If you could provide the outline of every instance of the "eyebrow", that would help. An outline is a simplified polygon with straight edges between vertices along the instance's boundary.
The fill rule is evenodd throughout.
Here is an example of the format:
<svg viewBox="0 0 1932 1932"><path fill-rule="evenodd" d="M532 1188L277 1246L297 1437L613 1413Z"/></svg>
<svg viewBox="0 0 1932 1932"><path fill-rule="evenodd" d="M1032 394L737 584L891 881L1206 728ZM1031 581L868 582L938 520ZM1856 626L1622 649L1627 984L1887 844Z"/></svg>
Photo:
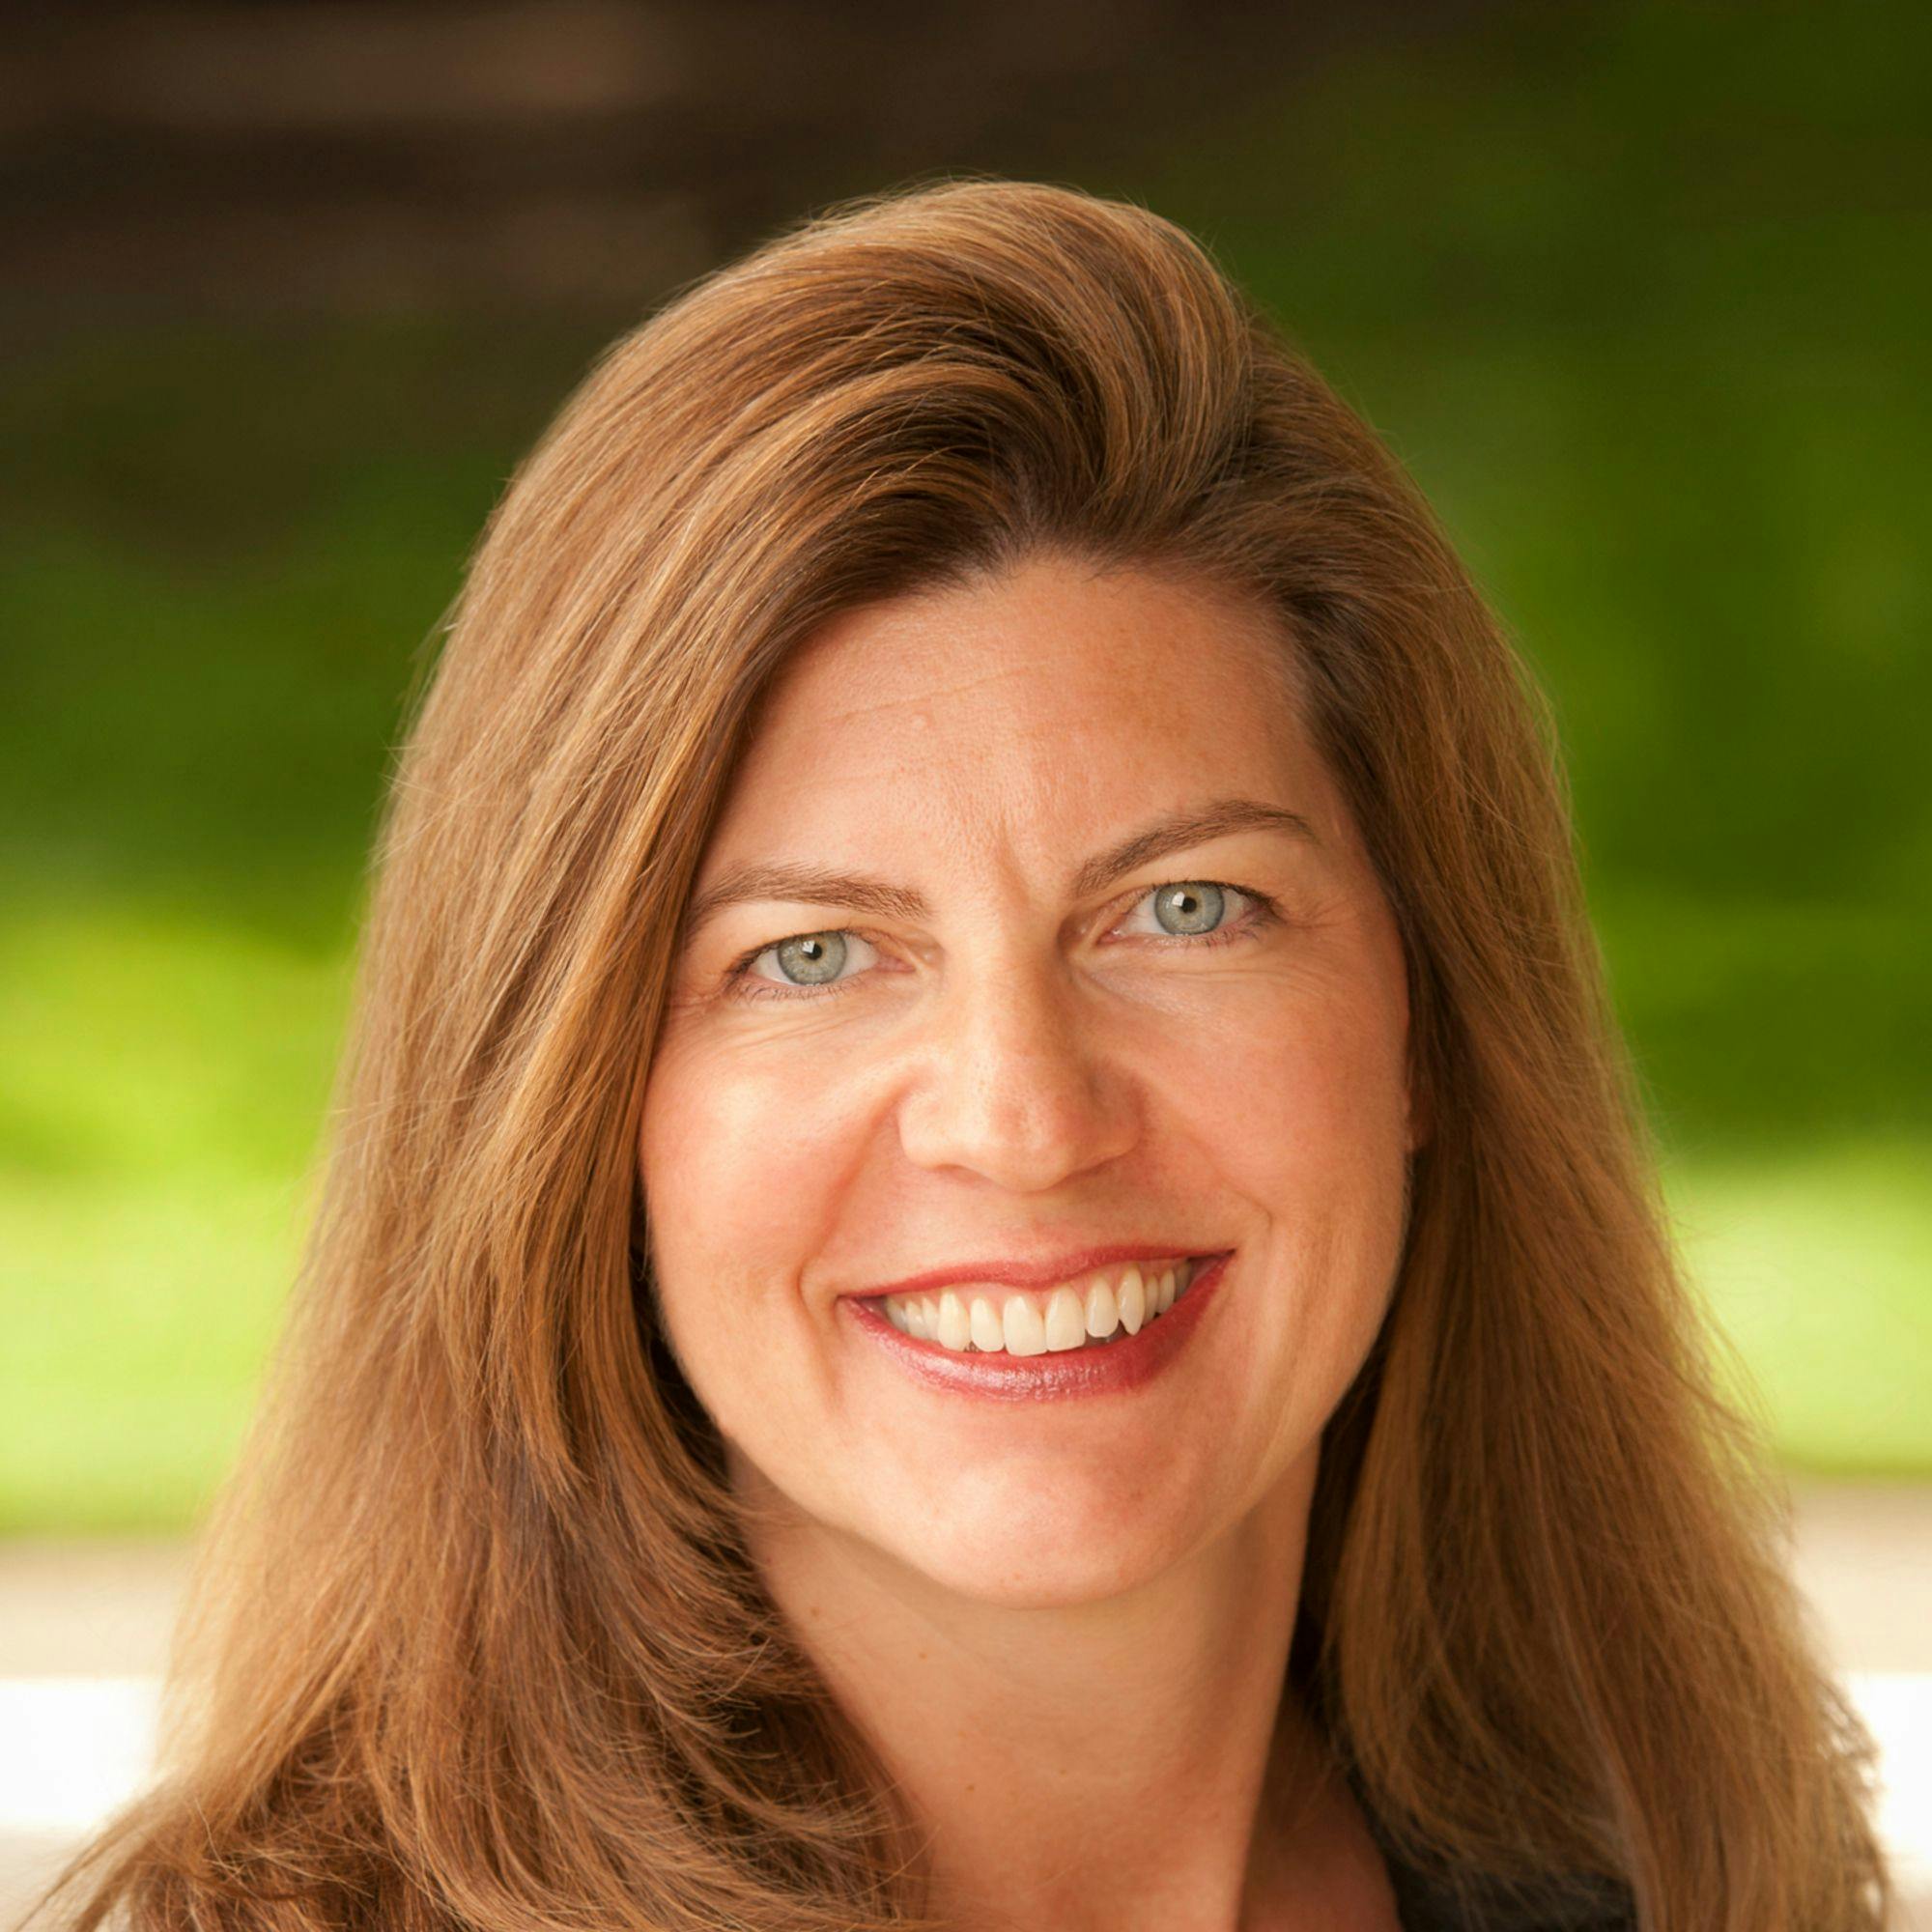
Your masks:
<svg viewBox="0 0 1932 1932"><path fill-rule="evenodd" d="M757 863L734 868L693 899L682 925L687 939L728 905L776 899L839 906L883 918L913 920L929 918L931 906L921 893L869 875L837 872L821 867L790 863ZM1201 808L1169 813L1083 862L1073 879L1074 895L1083 897L1100 892L1125 874L1167 854L1239 832L1258 830L1284 832L1320 849L1321 842L1308 820L1296 812L1264 802L1236 797L1218 800Z"/></svg>

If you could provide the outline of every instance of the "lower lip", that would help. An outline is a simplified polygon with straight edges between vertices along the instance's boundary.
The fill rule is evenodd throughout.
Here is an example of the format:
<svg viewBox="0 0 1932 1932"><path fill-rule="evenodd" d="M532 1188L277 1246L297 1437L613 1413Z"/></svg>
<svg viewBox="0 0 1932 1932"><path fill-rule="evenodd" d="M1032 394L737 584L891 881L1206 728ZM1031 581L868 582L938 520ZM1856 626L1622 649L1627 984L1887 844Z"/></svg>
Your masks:
<svg viewBox="0 0 1932 1932"><path fill-rule="evenodd" d="M1106 1345L1026 1356L960 1351L903 1333L883 1313L883 1298L847 1298L856 1321L915 1378L951 1393L1009 1401L1037 1401L1126 1392L1151 1380L1185 1347L1226 1273L1232 1251L1210 1260L1165 1314L1144 1323L1137 1333Z"/></svg>

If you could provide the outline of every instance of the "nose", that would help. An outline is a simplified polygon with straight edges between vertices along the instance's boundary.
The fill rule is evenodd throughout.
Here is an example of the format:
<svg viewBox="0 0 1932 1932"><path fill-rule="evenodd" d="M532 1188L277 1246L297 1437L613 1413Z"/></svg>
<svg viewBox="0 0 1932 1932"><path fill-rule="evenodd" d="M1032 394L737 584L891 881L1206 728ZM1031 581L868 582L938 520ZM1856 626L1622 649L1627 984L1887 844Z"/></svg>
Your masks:
<svg viewBox="0 0 1932 1932"><path fill-rule="evenodd" d="M981 972L963 970L934 1002L919 1077L900 1103L898 1131L907 1157L921 1167L967 1169L1015 1192L1040 1192L1128 1151L1138 1130L1124 1082L1109 1072L1093 1052L1072 994L1049 965L1024 968L1008 953Z"/></svg>

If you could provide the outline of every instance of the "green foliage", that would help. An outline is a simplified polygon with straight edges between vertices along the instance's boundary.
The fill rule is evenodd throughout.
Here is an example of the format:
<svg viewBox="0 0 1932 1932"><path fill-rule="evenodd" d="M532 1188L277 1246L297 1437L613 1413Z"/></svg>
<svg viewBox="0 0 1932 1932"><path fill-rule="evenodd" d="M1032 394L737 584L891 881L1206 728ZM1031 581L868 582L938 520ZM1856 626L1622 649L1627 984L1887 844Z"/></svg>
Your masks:
<svg viewBox="0 0 1932 1932"><path fill-rule="evenodd" d="M1747 1140L1796 1151L1824 1135L1923 1126L1932 1116L1924 994L1932 925L1932 794L1921 781L1923 734L1932 714L1932 497L1921 472L1932 439L1932 218L1918 185L1932 177L1932 124L1915 88L1932 53L1932 15L1899 7L1735 9L1655 0L1584 9L1525 6L1355 55L1311 86L1189 146L1152 179L1119 185L1197 229L1396 449L1422 485L1556 703L1586 873L1622 1009L1652 1080L1662 1125L1690 1150Z"/></svg>

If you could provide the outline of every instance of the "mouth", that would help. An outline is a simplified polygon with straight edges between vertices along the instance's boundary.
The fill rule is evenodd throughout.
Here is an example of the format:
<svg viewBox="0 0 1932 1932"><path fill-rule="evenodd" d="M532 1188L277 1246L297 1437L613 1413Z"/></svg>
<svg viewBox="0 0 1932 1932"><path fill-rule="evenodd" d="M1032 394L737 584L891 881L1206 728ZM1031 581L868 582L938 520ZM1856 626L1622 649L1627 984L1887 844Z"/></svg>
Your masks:
<svg viewBox="0 0 1932 1932"><path fill-rule="evenodd" d="M1161 1321L1184 1299L1193 1282L1225 1257L1226 1252L1122 1263L1092 1269L1046 1290L1021 1290L973 1282L923 1293L865 1297L862 1305L878 1311L900 1334L955 1354L1019 1357L1108 1350Z"/></svg>

